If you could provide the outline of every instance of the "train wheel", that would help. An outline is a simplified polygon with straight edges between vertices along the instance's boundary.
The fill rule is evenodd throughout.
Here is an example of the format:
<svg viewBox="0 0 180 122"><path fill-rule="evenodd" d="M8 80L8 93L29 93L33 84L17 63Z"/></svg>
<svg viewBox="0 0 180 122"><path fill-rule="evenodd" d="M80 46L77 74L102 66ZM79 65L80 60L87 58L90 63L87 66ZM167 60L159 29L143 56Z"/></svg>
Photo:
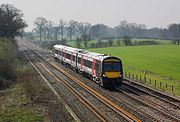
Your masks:
<svg viewBox="0 0 180 122"><path fill-rule="evenodd" d="M118 81L117 86L121 86L121 82L119 82Z"/></svg>

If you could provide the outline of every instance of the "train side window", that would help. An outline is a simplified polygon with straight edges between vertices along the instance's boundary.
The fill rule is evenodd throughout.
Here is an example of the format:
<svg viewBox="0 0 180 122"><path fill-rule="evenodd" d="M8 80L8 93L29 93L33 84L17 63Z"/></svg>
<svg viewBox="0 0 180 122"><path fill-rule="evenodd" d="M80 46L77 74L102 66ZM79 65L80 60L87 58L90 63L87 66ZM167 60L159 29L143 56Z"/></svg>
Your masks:
<svg viewBox="0 0 180 122"><path fill-rule="evenodd" d="M87 60L85 58L84 60L84 66L88 65L87 64Z"/></svg>
<svg viewBox="0 0 180 122"><path fill-rule="evenodd" d="M91 68L92 64L92 62L88 60L84 60L84 66L89 67L87 68Z"/></svg>
<svg viewBox="0 0 180 122"><path fill-rule="evenodd" d="M66 58L69 59L70 59L71 55L67 53L66 54Z"/></svg>
<svg viewBox="0 0 180 122"><path fill-rule="evenodd" d="M87 67L91 68L92 66L92 62L91 61L87 61Z"/></svg>
<svg viewBox="0 0 180 122"><path fill-rule="evenodd" d="M81 59L82 58L78 57L78 63L81 64Z"/></svg>
<svg viewBox="0 0 180 122"><path fill-rule="evenodd" d="M73 61L75 61L75 56L73 54Z"/></svg>

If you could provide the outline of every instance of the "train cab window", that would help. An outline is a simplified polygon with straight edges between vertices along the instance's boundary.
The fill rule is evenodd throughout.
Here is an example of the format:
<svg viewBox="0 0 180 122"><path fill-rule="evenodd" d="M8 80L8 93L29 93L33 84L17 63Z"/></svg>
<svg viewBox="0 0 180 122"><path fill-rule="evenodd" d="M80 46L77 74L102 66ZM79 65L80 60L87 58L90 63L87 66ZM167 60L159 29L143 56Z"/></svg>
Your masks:
<svg viewBox="0 0 180 122"><path fill-rule="evenodd" d="M118 62L114 62L113 65L113 70L118 71L120 70L120 63Z"/></svg>
<svg viewBox="0 0 180 122"><path fill-rule="evenodd" d="M120 69L120 62L105 62L104 65L104 71L119 71Z"/></svg>
<svg viewBox="0 0 180 122"><path fill-rule="evenodd" d="M112 63L111 63L107 62L109 63L104 63L104 71L112 71Z"/></svg>

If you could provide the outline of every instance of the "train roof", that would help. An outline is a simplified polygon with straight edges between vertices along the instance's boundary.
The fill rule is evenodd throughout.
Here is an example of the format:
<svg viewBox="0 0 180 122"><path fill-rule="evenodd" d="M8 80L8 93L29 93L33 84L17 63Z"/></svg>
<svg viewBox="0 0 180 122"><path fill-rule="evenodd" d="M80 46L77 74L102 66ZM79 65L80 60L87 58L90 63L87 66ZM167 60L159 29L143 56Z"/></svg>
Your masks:
<svg viewBox="0 0 180 122"><path fill-rule="evenodd" d="M70 51L76 52L81 54L85 56L91 57L97 59L102 60L108 57L109 57L111 56L107 54L103 54L89 51L81 49L71 47L62 45L55 45L52 47L57 48L62 48L67 50Z"/></svg>
<svg viewBox="0 0 180 122"><path fill-rule="evenodd" d="M75 52L79 52L81 49L71 47L62 45L55 45L52 47L57 48L59 48L64 49Z"/></svg>
<svg viewBox="0 0 180 122"><path fill-rule="evenodd" d="M98 53L89 51L87 51L86 55L93 57L99 57L99 58L103 57L110 56L110 55Z"/></svg>
<svg viewBox="0 0 180 122"><path fill-rule="evenodd" d="M90 57L98 60L102 60L108 57L109 57L111 56L107 54L103 54L89 51L83 50L82 49L79 53L83 54L82 55Z"/></svg>

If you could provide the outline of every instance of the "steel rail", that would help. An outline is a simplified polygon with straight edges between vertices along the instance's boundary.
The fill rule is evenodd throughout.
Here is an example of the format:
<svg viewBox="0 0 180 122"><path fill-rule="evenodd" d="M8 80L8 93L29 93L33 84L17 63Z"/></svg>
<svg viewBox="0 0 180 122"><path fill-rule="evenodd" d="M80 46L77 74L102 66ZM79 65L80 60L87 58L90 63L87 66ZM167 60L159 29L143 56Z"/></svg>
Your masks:
<svg viewBox="0 0 180 122"><path fill-rule="evenodd" d="M90 93L95 97L105 104L110 108L115 111L115 112L123 117L128 121L138 122L142 122L133 115L126 111L116 104L105 97L98 93L94 90L92 89L88 86L84 84L80 81L71 75L64 71L54 64L45 60L44 58L35 52L33 53L35 53L45 61L50 64L59 71L63 73L66 76L77 83L78 84L83 88L89 91L89 93Z"/></svg>
<svg viewBox="0 0 180 122"><path fill-rule="evenodd" d="M48 86L54 94L60 101L65 107L66 109L74 119L75 121L80 122L82 121L79 119L79 118L69 106L65 101L63 98L61 98L57 91L56 91L48 81L46 78L39 70L31 61L27 55L23 52L23 53L27 59L33 67L38 73Z"/></svg>

